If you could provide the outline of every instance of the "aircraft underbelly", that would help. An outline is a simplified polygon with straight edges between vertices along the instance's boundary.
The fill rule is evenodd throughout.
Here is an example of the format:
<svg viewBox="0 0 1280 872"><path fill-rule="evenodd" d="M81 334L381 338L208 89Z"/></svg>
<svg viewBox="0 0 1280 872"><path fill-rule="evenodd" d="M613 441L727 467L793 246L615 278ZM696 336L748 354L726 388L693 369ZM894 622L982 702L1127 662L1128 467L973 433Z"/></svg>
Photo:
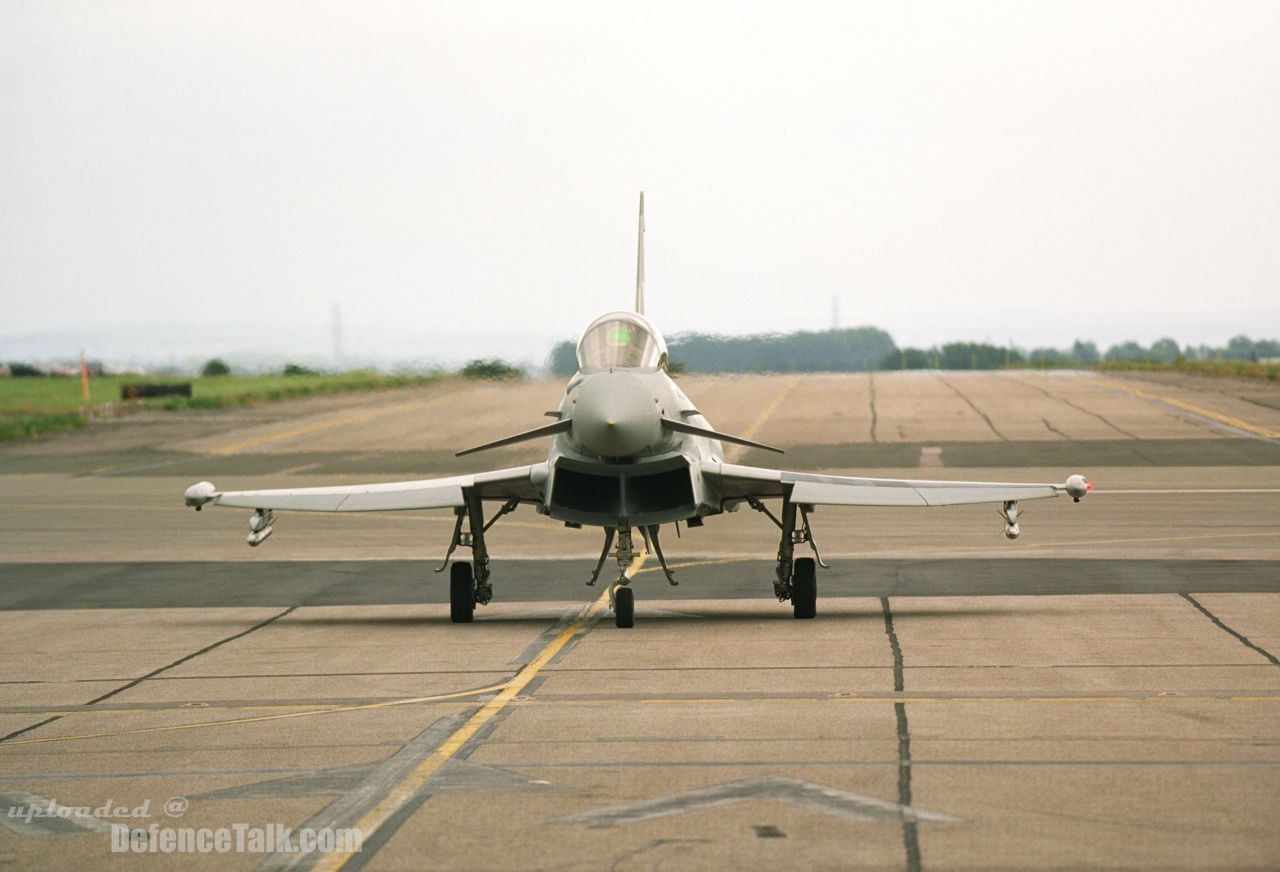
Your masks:
<svg viewBox="0 0 1280 872"><path fill-rule="evenodd" d="M555 464L547 507L553 519L595 526L644 525L668 523L698 514L699 499L691 466L685 458L678 457L660 463L607 465L596 463L580 463L560 457Z"/></svg>

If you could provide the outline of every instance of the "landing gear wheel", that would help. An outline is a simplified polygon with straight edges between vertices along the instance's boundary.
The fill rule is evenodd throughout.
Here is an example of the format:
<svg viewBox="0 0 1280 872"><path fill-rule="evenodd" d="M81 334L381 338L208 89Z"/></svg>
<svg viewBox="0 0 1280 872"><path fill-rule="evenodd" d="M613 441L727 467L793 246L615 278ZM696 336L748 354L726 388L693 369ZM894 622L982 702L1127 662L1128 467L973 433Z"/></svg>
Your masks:
<svg viewBox="0 0 1280 872"><path fill-rule="evenodd" d="M619 628L632 628L634 624L634 591L628 587L619 587L615 593L615 626Z"/></svg>
<svg viewBox="0 0 1280 872"><path fill-rule="evenodd" d="M813 619L816 614L816 575L815 562L813 558L800 558L795 560L793 572L791 597L793 606L793 614L796 619Z"/></svg>
<svg viewBox="0 0 1280 872"><path fill-rule="evenodd" d="M475 586L472 565L468 562L455 562L450 569L450 614L452 623L468 623L473 621L475 605Z"/></svg>

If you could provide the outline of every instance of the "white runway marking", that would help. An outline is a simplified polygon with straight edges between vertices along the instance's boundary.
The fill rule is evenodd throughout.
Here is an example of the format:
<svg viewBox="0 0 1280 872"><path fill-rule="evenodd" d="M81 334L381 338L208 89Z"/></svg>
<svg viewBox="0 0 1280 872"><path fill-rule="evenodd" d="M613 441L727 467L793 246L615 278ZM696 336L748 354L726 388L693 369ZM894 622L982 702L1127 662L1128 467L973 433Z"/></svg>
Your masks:
<svg viewBox="0 0 1280 872"><path fill-rule="evenodd" d="M1131 495L1170 494L1269 494L1280 493L1280 488L1187 488L1183 489L1152 488L1148 489L1117 489L1113 490L1097 489L1091 492L1091 496L1112 494Z"/></svg>
<svg viewBox="0 0 1280 872"><path fill-rule="evenodd" d="M926 821L957 822L958 818L847 792L833 788L774 775L764 775L697 789L655 799L604 808L551 820L547 823L580 823L598 828L680 814L708 807L729 805L748 800L765 799L778 800L853 821Z"/></svg>

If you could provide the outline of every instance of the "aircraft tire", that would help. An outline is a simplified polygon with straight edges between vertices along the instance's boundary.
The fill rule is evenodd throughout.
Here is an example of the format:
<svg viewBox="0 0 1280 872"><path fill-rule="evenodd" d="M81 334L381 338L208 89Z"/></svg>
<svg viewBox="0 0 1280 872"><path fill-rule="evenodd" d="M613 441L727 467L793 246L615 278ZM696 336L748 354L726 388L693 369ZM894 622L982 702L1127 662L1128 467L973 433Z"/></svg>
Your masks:
<svg viewBox="0 0 1280 872"><path fill-rule="evenodd" d="M469 562L456 562L451 565L450 572L450 614L452 623L469 623L473 621L475 605L475 587L472 567Z"/></svg>
<svg viewBox="0 0 1280 872"><path fill-rule="evenodd" d="M798 558L794 564L792 583L792 594L793 614L796 619L813 619L816 614L816 570L814 558Z"/></svg>
<svg viewBox="0 0 1280 872"><path fill-rule="evenodd" d="M632 628L634 624L634 591L628 587L620 587L615 593L615 626L619 628Z"/></svg>

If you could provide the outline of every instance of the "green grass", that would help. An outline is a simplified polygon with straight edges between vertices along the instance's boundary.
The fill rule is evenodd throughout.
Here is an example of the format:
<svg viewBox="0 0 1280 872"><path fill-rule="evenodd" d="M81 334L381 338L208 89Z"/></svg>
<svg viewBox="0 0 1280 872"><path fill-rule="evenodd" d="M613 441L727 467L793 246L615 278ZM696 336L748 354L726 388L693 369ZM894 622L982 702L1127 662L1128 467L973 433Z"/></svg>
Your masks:
<svg viewBox="0 0 1280 872"><path fill-rule="evenodd" d="M1269 363L1265 364L1231 360L1218 360L1196 361L1180 360L1170 363L1140 362L1105 362L1097 365L1098 369L1105 371L1177 372L1205 376L1258 379L1274 381L1280 380L1280 364Z"/></svg>
<svg viewBox="0 0 1280 872"><path fill-rule="evenodd" d="M210 409L267 402L316 395L394 388L428 383L437 376L383 375L370 372L352 372L332 375L303 375L235 376L176 378L141 376L109 376L90 379L89 406L94 409L121 404L120 386L129 383L192 383L192 397L163 397L125 402L145 408L174 411L190 409ZM32 377L0 379L0 440L35 437L41 434L84 426L82 389L79 378Z"/></svg>
<svg viewBox="0 0 1280 872"><path fill-rule="evenodd" d="M85 426L87 422L79 413L33 414L0 412L0 441L28 438L33 438L43 433L74 429Z"/></svg>

